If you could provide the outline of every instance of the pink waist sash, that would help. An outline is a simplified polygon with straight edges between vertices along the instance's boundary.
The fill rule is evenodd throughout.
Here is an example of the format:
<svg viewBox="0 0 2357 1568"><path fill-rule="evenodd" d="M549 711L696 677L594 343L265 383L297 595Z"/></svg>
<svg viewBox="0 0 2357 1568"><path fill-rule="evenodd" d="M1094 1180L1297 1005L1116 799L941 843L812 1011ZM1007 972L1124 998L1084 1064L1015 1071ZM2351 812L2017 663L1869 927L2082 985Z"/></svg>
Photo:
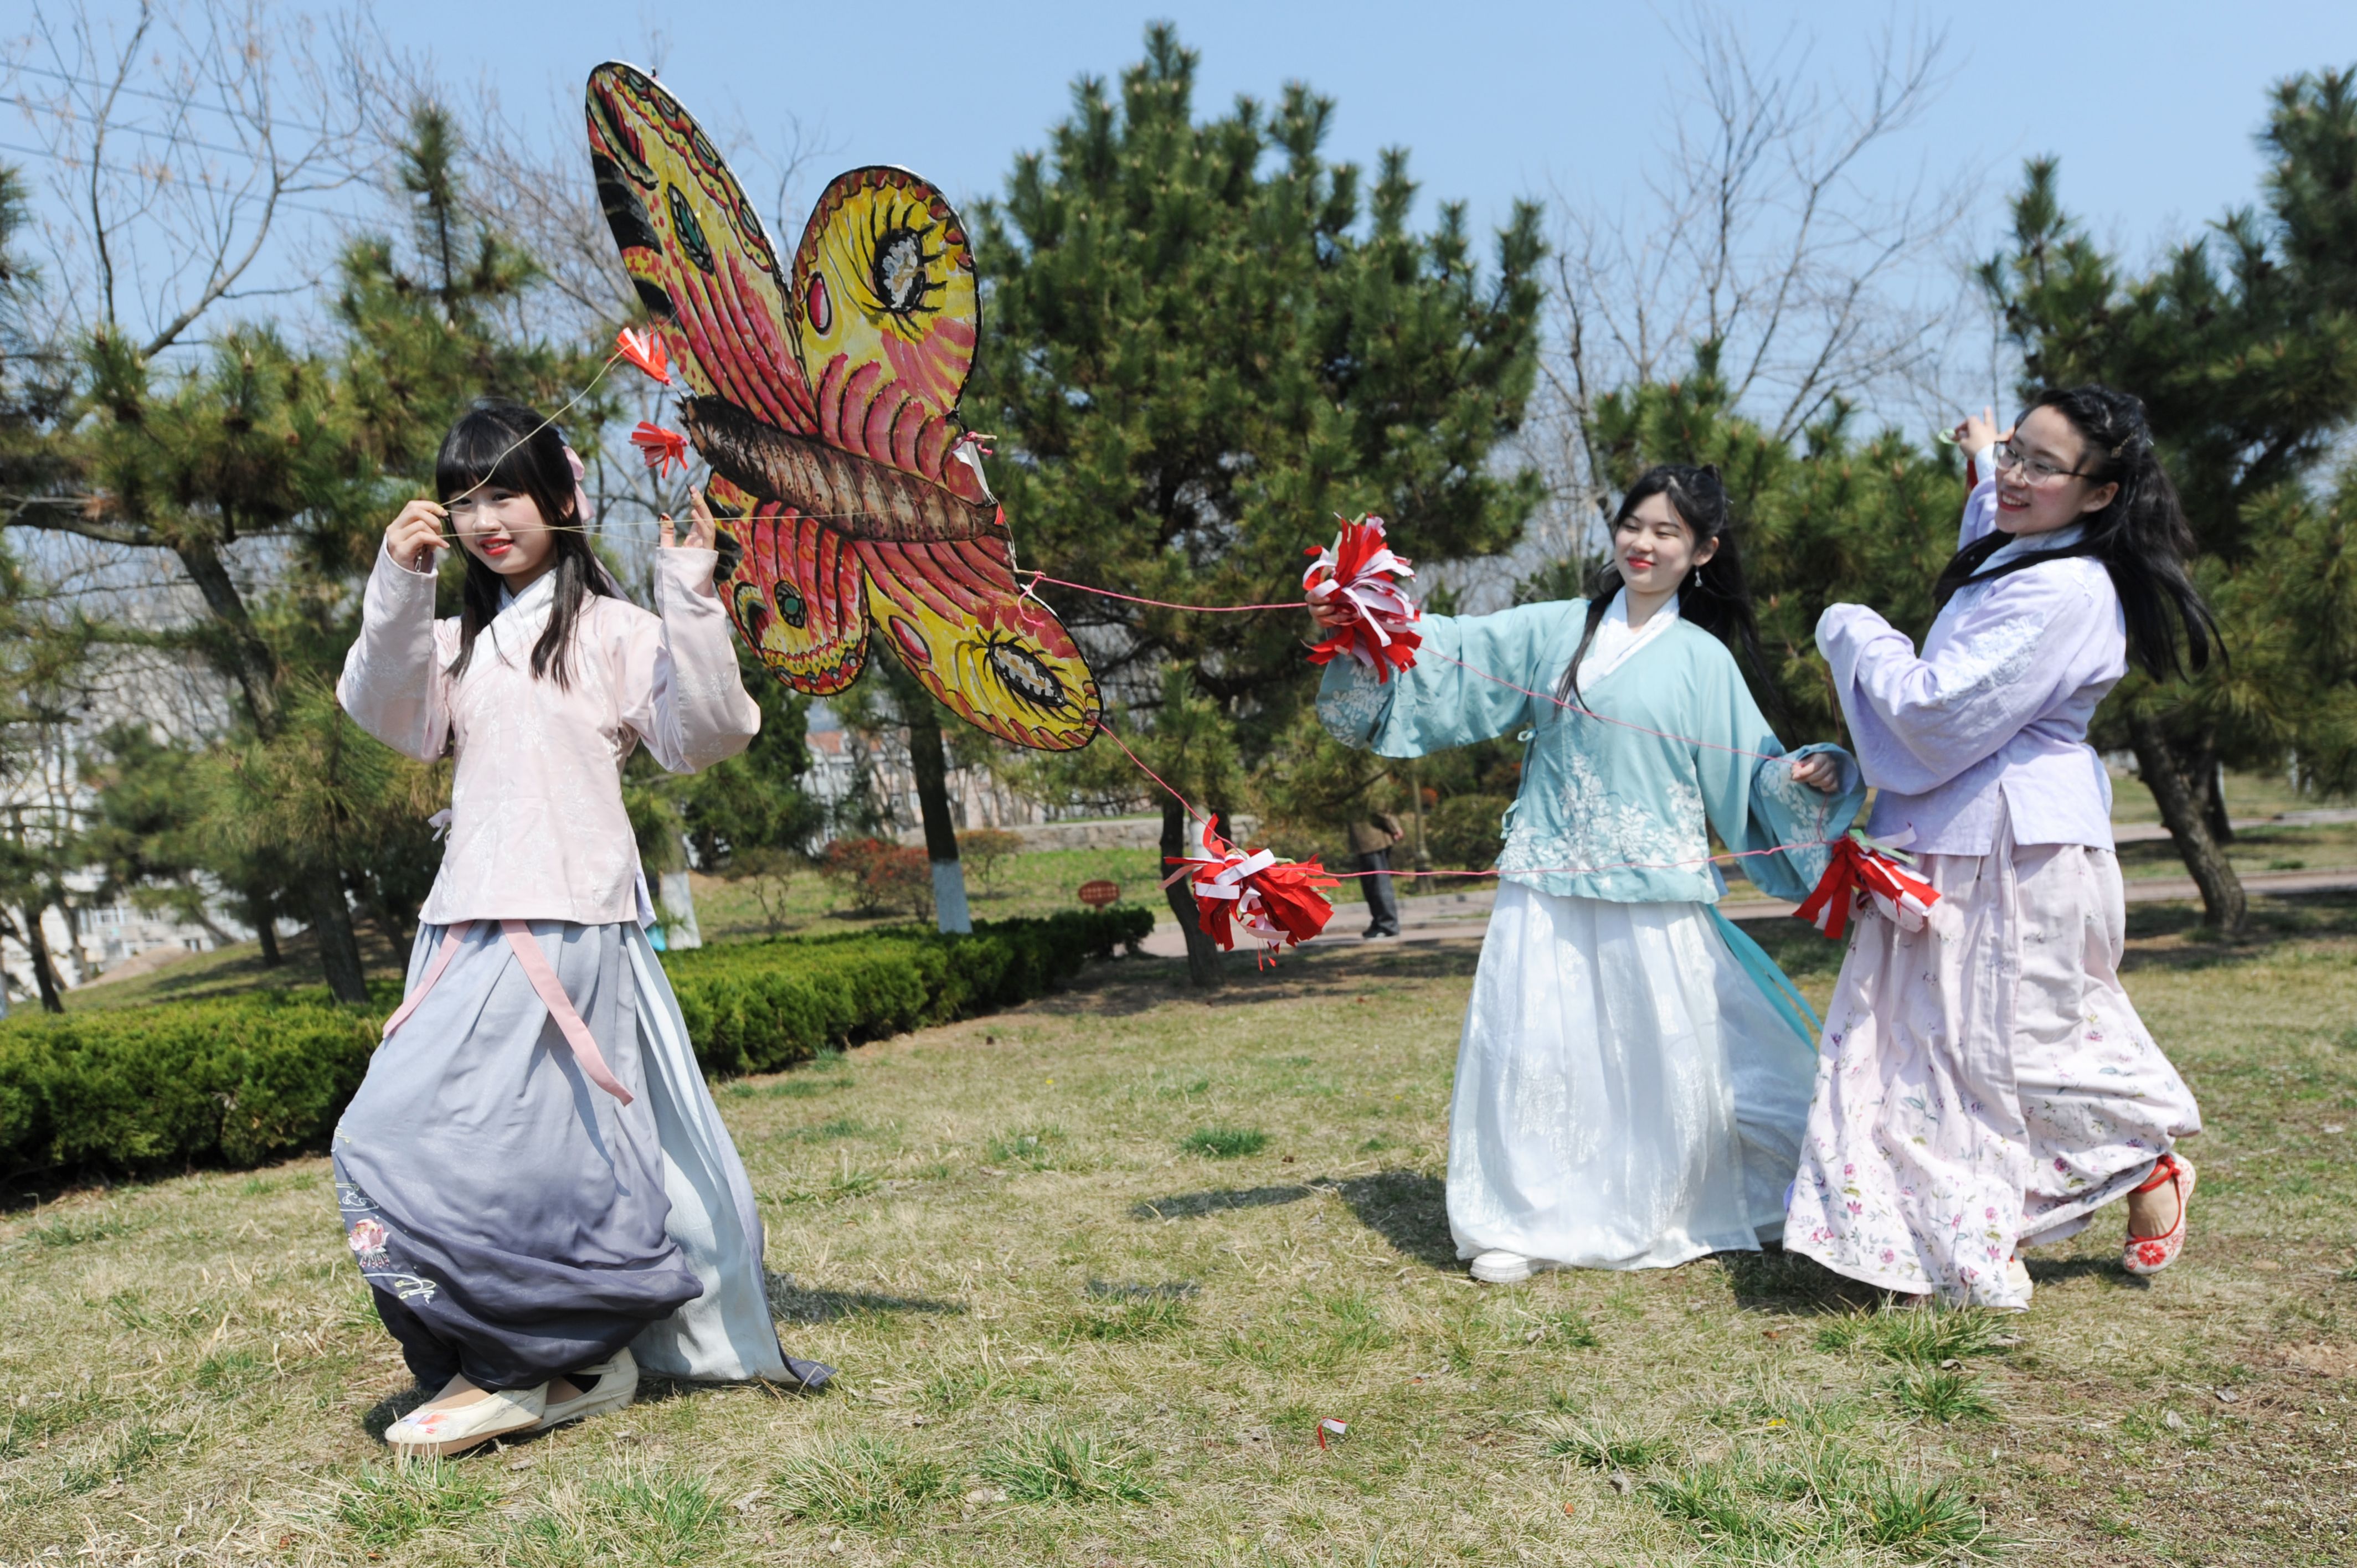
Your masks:
<svg viewBox="0 0 2357 1568"><path fill-rule="evenodd" d="M591 1081L627 1105L634 1099L613 1075L590 1031L556 976L539 941L522 919L504 919L499 923L520 966L569 1045L581 1069ZM442 977L472 922L449 927L415 990L386 1021L382 1034L387 1040L409 1018Z"/></svg>

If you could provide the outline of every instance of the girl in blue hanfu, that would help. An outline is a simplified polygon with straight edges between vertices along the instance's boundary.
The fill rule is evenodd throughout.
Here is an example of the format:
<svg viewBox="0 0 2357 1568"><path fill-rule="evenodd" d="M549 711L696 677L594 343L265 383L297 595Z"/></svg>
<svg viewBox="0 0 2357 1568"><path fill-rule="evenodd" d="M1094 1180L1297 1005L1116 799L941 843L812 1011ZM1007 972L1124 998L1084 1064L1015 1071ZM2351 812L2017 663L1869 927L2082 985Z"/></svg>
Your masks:
<svg viewBox="0 0 2357 1568"><path fill-rule="evenodd" d="M1463 1027L1451 1111L1446 1203L1456 1244L1479 1281L1510 1283L1543 1268L1656 1268L1777 1238L1813 1074L1813 1022L1770 960L1721 916L1707 832L1714 828L1756 884L1793 900L1809 892L1863 800L1853 761L1834 746L1786 753L1755 703L1726 637L1760 663L1723 487L1713 467L1653 467L1628 490L1612 529L1613 561L1591 599L1533 604L1483 618L1424 617L1414 665L1385 680L1343 658L1329 663L1318 705L1326 727L1342 742L1401 758L1520 731L1528 753L1497 866L1501 881ZM1322 626L1343 628L1351 612L1312 605Z"/></svg>
<svg viewBox="0 0 2357 1568"><path fill-rule="evenodd" d="M437 1455L628 1405L641 1365L676 1378L827 1380L828 1368L782 1356L765 1296L761 1222L740 1162L698 1070L674 997L642 929L653 919L619 788L621 763L642 744L670 770L690 771L740 751L759 726L759 709L743 689L714 578L714 525L699 494L688 539L675 543L666 519L653 572L659 616L622 599L585 540L577 462L554 429L527 409L498 403L467 413L445 438L436 465L440 502L411 501L389 527L365 591L362 628L339 684L339 700L362 727L405 756L456 758L447 852L423 910L404 999L331 1142L346 1235L382 1319L430 1400L386 1431L397 1451ZM436 621L435 559L446 521L467 557L460 615Z"/></svg>
<svg viewBox="0 0 2357 1568"><path fill-rule="evenodd" d="M1853 604L1829 607L1816 631L1868 781L1878 787L1871 832L1921 855L1921 872L1948 908L1940 928L1906 931L1869 914L1860 921L1831 1004L1803 1155L1789 1204L1786 1244L1842 1273L1887 1289L2012 1310L2028 1306L2032 1286L2017 1250L2071 1237L2114 1198L2128 1198L2125 1266L2138 1274L2164 1268L2181 1249L2195 1170L2171 1148L2201 1125L2192 1095L2141 1024L2118 979L2125 914L2104 768L2084 739L2091 714L2135 659L2157 678L2206 662L2214 628L2185 570L2193 542L2136 399L2099 386L2044 392L2003 441L1986 414L1959 430L1983 477L1966 502L1958 553L1936 584L1942 607L1920 651L1873 611Z"/></svg>

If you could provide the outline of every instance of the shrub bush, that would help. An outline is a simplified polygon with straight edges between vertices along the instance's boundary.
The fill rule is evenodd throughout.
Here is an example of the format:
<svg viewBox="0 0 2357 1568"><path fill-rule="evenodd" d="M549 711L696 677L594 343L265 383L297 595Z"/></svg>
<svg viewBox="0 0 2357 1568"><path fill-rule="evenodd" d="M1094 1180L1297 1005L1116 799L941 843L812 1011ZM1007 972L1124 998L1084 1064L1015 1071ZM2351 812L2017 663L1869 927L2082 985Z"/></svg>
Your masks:
<svg viewBox="0 0 2357 1568"><path fill-rule="evenodd" d="M899 911L920 918L931 911L932 891L931 864L922 849L868 837L832 840L820 854L821 874L852 897L855 912Z"/></svg>
<svg viewBox="0 0 2357 1568"><path fill-rule="evenodd" d="M227 999L17 1018L0 1026L0 1176L81 1167L135 1170L186 1164L247 1165L323 1143L363 1076L388 1005L347 1008L301 995L260 993ZM1150 908L1127 906L976 925L973 936L945 937L919 928L711 947L665 955L665 963L703 1069L711 1077L776 1070L835 1047L1029 999L1078 971L1088 957L1142 941L1155 923Z"/></svg>

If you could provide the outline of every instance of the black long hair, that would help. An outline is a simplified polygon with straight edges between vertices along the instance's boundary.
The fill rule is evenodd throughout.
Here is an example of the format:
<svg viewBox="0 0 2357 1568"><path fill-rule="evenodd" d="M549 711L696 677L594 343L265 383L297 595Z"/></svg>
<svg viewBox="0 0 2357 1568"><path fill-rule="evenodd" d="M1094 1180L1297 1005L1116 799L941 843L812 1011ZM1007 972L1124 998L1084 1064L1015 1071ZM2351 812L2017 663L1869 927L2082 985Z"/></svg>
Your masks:
<svg viewBox="0 0 2357 1568"><path fill-rule="evenodd" d="M1695 540L1695 550L1716 541L1716 553L1680 584L1676 591L1679 616L1732 645L1752 670L1762 704L1771 720L1781 720L1781 705L1760 643L1737 543L1735 524L1721 476L1716 466L1662 465L1647 469L1628 490L1614 518L1614 530L1652 495L1664 495ZM1616 564L1608 559L1591 579L1582 637L1558 684L1557 700L1580 702L1577 671L1623 580Z"/></svg>
<svg viewBox="0 0 2357 1568"><path fill-rule="evenodd" d="M1958 552L1934 583L1935 604L1943 606L1959 588L2055 560L2089 556L2102 562L2115 586L2124 613L2129 653L2156 681L2207 667L2214 646L2222 660L2225 650L2214 618L2187 569L2197 545L2172 482L2158 459L2143 403L2133 395L2095 383L2040 392L2025 413L2050 407L2069 421L2083 440L2090 484L2115 483L2119 489L2105 507L2083 519L2083 534L2074 542L2058 549L2027 552L1985 571L1989 557L2014 537L1995 531Z"/></svg>
<svg viewBox="0 0 2357 1568"><path fill-rule="evenodd" d="M570 642L584 603L592 596L612 596L606 575L582 529L576 499L577 488L562 435L531 408L512 403L486 401L461 416L447 435L436 456L436 489L443 504L477 489L501 488L531 498L554 532L554 600L547 625L533 647L530 662L533 677L553 679L561 689L569 685ZM471 553L464 553L459 652L449 671L455 679L468 670L479 634L499 613L502 576Z"/></svg>

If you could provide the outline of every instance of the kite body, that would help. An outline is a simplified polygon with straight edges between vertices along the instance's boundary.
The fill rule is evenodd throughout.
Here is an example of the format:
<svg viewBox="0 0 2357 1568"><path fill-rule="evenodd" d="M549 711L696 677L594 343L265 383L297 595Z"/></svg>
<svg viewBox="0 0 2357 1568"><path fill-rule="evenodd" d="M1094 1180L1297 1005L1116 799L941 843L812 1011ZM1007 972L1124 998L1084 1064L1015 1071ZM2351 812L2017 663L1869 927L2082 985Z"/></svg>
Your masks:
<svg viewBox="0 0 2357 1568"><path fill-rule="evenodd" d="M861 672L875 632L934 696L975 725L1015 744L1044 750L1078 749L1092 736L1101 705L1094 680L1066 628L1017 585L1009 529L983 474L977 441L956 415L979 336L974 266L960 219L930 183L900 168L867 166L840 175L822 192L788 271L742 188L691 116L666 90L635 68L609 61L591 73L586 100L588 137L600 200L639 295L679 362L686 431L714 474L707 496L737 557L720 589L737 629L780 680L813 695L840 693Z"/></svg>

